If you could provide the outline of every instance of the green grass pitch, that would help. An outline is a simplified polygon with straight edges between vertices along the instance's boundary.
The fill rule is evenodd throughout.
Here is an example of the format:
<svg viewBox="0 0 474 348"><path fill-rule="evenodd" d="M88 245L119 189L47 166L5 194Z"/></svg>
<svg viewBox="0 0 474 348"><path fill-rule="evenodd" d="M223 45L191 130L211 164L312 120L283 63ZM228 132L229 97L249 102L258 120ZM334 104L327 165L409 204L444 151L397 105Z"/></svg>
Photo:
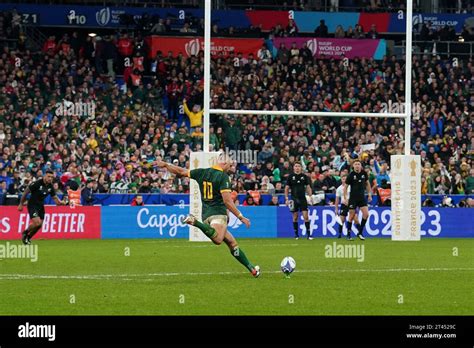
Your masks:
<svg viewBox="0 0 474 348"><path fill-rule="evenodd" d="M329 239L302 240L280 239L240 239L240 245L251 261L262 266L262 276L255 280L230 254L225 245L215 246L209 243L194 243L182 240L33 240L38 246L38 262L22 259L0 259L0 315L456 315L473 315L474 309L474 239L426 239L419 242L393 242L387 239L368 239L364 242ZM325 247L335 242L342 244L364 244L364 261L325 257ZM286 256L292 256L297 262L296 270L288 280L280 271L280 261Z"/></svg>

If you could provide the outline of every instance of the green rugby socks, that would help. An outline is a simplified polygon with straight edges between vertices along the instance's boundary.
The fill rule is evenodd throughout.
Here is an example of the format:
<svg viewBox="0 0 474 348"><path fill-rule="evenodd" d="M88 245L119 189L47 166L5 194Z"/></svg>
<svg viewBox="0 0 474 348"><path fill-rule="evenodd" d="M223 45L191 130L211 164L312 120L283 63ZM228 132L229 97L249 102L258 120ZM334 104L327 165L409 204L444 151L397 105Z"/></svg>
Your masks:
<svg viewBox="0 0 474 348"><path fill-rule="evenodd" d="M193 225L194 226L198 228L208 237L212 239L213 238L217 235L217 232L214 228L207 224L201 222L196 219Z"/></svg>
<svg viewBox="0 0 474 348"><path fill-rule="evenodd" d="M239 247L239 245L231 250L232 255L243 265L250 271L251 271L251 273L254 268L254 266L250 263L245 254Z"/></svg>

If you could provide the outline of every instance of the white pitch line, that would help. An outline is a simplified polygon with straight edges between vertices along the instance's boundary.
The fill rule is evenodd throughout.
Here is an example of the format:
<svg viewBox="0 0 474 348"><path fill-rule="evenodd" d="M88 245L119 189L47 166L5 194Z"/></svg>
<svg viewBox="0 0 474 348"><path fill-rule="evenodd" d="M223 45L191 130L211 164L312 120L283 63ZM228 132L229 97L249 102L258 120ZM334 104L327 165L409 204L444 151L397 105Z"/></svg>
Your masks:
<svg viewBox="0 0 474 348"><path fill-rule="evenodd" d="M48 279L69 280L73 279L80 280L133 280L139 278L179 276L196 276L219 275L245 274L248 272L232 272L229 271L225 272L170 272L139 274L121 274L111 275L107 274L85 275L51 275L19 274L0 274L0 280L29 280ZM329 269L297 270L296 273L330 273L373 272L428 272L451 271L474 271L474 268L390 268L386 269L341 269L337 270ZM281 273L281 271L263 271L262 274L274 274Z"/></svg>
<svg viewBox="0 0 474 348"><path fill-rule="evenodd" d="M161 245L160 248L199 248L216 247L216 245L212 244L205 244L203 245ZM266 247L278 247L282 246L287 247L299 246L300 247L305 245L297 244L298 243L293 243L291 244L255 244L250 246L248 245L245 247L259 247L257 248ZM161 243L158 241L148 241L147 242L143 242L144 244Z"/></svg>

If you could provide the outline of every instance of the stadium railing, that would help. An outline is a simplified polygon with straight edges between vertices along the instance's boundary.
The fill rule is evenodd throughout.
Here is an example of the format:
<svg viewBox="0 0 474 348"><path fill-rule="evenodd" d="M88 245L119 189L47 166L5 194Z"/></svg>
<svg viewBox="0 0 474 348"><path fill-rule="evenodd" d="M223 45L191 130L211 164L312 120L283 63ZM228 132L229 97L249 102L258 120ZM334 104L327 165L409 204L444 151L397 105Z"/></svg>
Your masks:
<svg viewBox="0 0 474 348"><path fill-rule="evenodd" d="M395 12L406 9L401 6L386 7L380 6L373 8L365 6L356 6L341 0L337 7L331 6L330 0L309 1L304 7L298 6L294 6L288 1L280 1L274 0L260 1L250 4L242 0L212 0L212 7L215 9L233 9L244 10L248 9L259 10L275 10L275 9L300 11L349 12ZM151 0L153 1L145 0L122 1L116 0L56 0L54 4L63 5L85 5L108 6L120 6L166 8L174 7L179 8L203 8L203 0L190 0L186 1L180 0ZM440 4L434 1L429 2L427 1L421 6L414 4L414 12L420 11L434 13L461 13L466 9L459 5L457 1L446 4ZM51 5L51 0L18 0L14 3L43 4Z"/></svg>
<svg viewBox="0 0 474 348"><path fill-rule="evenodd" d="M472 57L474 52L474 42L454 41L422 41L416 40L412 42L415 49L414 48L413 54L415 55L434 54L445 55L449 57L452 55L462 55ZM393 47L401 49L401 54L404 55L405 41L403 39L401 46L395 46Z"/></svg>
<svg viewBox="0 0 474 348"><path fill-rule="evenodd" d="M189 204L189 194L177 194L140 194L143 198L145 204L162 205L185 205ZM122 194L94 194L93 199L93 205L101 205L105 206L110 205L129 205L131 202L137 195L136 193L124 193ZM474 195L420 195L423 203L428 197L435 206L441 204L444 197L448 197L452 199L452 204L456 205L468 198L474 198ZM335 194L325 194L324 198L325 202L321 202L317 205L328 205L335 200ZM10 195L8 200L0 196L0 204L16 205L18 201L14 199ZM261 194L261 205L264 206L269 205L272 195L270 194ZM378 206L377 196L375 194L369 206ZM239 194L238 198L241 205L247 196L244 194ZM276 194L279 198L279 204L284 204L284 194ZM45 201L46 204L55 204L49 196Z"/></svg>

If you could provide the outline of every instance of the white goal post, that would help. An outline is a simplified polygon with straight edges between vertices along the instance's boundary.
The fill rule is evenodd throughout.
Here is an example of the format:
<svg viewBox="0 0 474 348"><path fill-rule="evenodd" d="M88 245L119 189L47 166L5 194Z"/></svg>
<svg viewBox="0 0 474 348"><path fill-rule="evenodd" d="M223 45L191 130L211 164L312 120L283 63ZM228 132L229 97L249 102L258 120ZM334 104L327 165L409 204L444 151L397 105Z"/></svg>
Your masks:
<svg viewBox="0 0 474 348"><path fill-rule="evenodd" d="M361 117L384 118L403 118L405 128L404 155L391 156L392 204L392 240L401 241L420 240L421 190L421 177L420 156L410 154L411 146L411 116L412 110L411 106L412 54L413 0L407 0L406 23L405 78L405 107L403 113L371 113L349 112L327 112L293 111L242 110L210 109L211 53L211 0L205 0L204 66L204 125L203 129L204 135L204 152L210 152L209 142L210 114L255 115L275 115L321 117L341 117L348 118Z"/></svg>

